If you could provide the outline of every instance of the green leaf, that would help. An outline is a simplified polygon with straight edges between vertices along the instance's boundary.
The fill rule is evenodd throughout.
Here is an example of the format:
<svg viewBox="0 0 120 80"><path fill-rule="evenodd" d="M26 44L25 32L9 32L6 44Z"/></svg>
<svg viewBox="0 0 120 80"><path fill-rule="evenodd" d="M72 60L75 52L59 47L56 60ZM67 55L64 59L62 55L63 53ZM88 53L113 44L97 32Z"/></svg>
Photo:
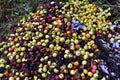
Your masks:
<svg viewBox="0 0 120 80"><path fill-rule="evenodd" d="M105 1L103 0L97 0L99 4L103 4Z"/></svg>
<svg viewBox="0 0 120 80"><path fill-rule="evenodd" d="M120 19L118 19L114 21L114 24L119 24L120 23Z"/></svg>

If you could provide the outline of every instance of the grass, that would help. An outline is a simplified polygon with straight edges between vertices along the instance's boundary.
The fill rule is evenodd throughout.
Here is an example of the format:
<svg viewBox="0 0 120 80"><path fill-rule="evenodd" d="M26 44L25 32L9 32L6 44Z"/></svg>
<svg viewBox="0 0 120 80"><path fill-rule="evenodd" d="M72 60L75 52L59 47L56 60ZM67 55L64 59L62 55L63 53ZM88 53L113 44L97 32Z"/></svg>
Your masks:
<svg viewBox="0 0 120 80"><path fill-rule="evenodd" d="M43 4L42 3L50 1L51 0L43 0L45 1L41 0L0 0L0 41L1 41L5 40L5 36L9 33L10 33L14 32L15 27L15 26L19 21L22 17L26 17L30 12L35 12L39 4ZM11 30L10 28L12 28L10 27L14 28L14 29Z"/></svg>

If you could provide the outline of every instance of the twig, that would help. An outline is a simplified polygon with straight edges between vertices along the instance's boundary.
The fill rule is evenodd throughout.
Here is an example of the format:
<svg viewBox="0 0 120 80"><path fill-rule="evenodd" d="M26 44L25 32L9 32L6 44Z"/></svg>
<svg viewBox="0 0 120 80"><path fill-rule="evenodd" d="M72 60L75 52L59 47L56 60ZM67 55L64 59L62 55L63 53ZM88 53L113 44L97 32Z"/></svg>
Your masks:
<svg viewBox="0 0 120 80"><path fill-rule="evenodd" d="M106 0L104 1L109 5L111 5L110 2L109 2Z"/></svg>
<svg viewBox="0 0 120 80"><path fill-rule="evenodd" d="M102 4L104 5L97 4L104 7L109 7L116 8L120 8L120 6L116 5L112 5Z"/></svg>

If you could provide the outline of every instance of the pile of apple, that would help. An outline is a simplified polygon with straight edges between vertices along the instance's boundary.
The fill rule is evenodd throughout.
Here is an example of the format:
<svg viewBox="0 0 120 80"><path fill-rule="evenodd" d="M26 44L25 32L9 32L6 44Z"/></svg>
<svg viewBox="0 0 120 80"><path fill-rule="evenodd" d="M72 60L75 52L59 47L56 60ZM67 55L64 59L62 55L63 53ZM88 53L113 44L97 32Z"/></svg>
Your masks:
<svg viewBox="0 0 120 80"><path fill-rule="evenodd" d="M81 1L77 0L71 1L72 2L61 3L63 2L55 3L57 2L52 2L45 4L42 5L39 10L35 13L30 13L28 19L24 18L20 20L20 23L18 23L18 29L16 29L15 33L6 35L6 41L0 42L0 79L5 80L105 80L109 79L112 75L103 75L101 74L106 72L106 65L105 67L102 63L106 60L98 56L104 55L106 50L110 51L111 46L112 46L117 50L116 53L118 52L119 53L120 36L118 28L119 29L120 29L118 26L114 27L113 26L111 22L107 19L111 14L110 13L110 8L106 9L105 10L98 6L94 4L89 4L87 0L83 0ZM117 36L118 38L117 46L114 42L116 38ZM118 74L114 77L118 78L120 77Z"/></svg>

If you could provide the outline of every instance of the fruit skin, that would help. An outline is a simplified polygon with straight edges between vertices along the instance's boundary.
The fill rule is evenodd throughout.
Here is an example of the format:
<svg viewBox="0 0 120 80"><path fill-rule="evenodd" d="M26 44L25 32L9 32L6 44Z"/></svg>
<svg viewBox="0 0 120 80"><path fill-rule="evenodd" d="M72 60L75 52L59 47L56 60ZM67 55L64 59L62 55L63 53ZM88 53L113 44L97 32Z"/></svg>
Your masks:
<svg viewBox="0 0 120 80"><path fill-rule="evenodd" d="M59 78L62 79L64 78L64 74L59 74Z"/></svg>
<svg viewBox="0 0 120 80"><path fill-rule="evenodd" d="M9 77L9 80L15 80L14 77Z"/></svg>
<svg viewBox="0 0 120 80"><path fill-rule="evenodd" d="M97 66L96 65L92 65L92 69L97 69Z"/></svg>
<svg viewBox="0 0 120 80"><path fill-rule="evenodd" d="M54 69L54 73L58 73L60 71L58 69Z"/></svg>
<svg viewBox="0 0 120 80"><path fill-rule="evenodd" d="M92 77L90 76L94 75L90 72L88 72L88 76Z"/></svg>
<svg viewBox="0 0 120 80"><path fill-rule="evenodd" d="M75 61L74 64L74 66L79 66L79 62L77 61Z"/></svg>
<svg viewBox="0 0 120 80"><path fill-rule="evenodd" d="M69 63L67 67L71 69L73 67L72 63Z"/></svg>
<svg viewBox="0 0 120 80"><path fill-rule="evenodd" d="M76 51L75 55L78 56L82 55L81 54L79 49L78 51Z"/></svg>
<svg viewBox="0 0 120 80"><path fill-rule="evenodd" d="M92 77L96 77L97 79L97 69L96 65L91 66L87 64L94 62L94 54L95 56L98 52L102 51L98 49L99 45L95 45L97 41L94 41L98 38L103 39L105 39L105 34L107 30L107 25L110 24L109 21L106 21L107 17L111 14L107 12L109 11L109 9L104 11L103 9L93 4L90 4L86 5L86 1L85 0L81 1L76 0L76 1L67 2L63 5L57 6L56 2L54 5L46 4L38 11L35 13L30 13L31 17L27 20L25 19L21 20L19 25L23 25L17 29L15 34L10 34L8 38L7 39L8 43L10 41L9 45L7 42L3 43L0 44L0 48L2 45L1 51L5 50L5 54L9 59L10 61L6 63L2 62L1 66L3 66L7 69L8 69L13 70L13 72L11 72L9 76L13 76L14 71L13 67L17 71L18 69L26 71L25 75L24 75L20 72L21 77L26 76L25 79L29 79L28 78L27 76L31 75L36 75L36 76L33 77L36 79L37 74L39 72L43 78L52 77L53 76L56 77L56 80L66 78L67 75L76 75L77 71L78 73L79 66L81 71L84 70L79 75L81 74L83 80L87 79L86 76ZM108 38L112 39L111 38L114 33L114 29L110 27L111 33L108 32ZM74 80L74 76L70 77L72 78L69 77L69 79ZM12 63L11 69L10 69L8 65L10 64ZM59 7L61 7L64 6L60 11L59 12ZM49 72L53 72L51 76ZM55 76L54 73L59 74ZM83 46L80 45L84 42ZM99 62L99 60L95 60L97 62ZM37 71L36 69L37 67L39 67ZM13 77L16 79L16 76ZM34 47L37 46L37 48ZM39 74L38 77L40 77ZM60 70L57 69L62 69ZM30 70L31 72L28 71ZM34 68L35 65L35 69Z"/></svg>
<svg viewBox="0 0 120 80"><path fill-rule="evenodd" d="M54 78L55 80L59 80L59 76L56 75Z"/></svg>
<svg viewBox="0 0 120 80"><path fill-rule="evenodd" d="M66 40L62 37L61 39L60 37L60 41L63 42Z"/></svg>
<svg viewBox="0 0 120 80"><path fill-rule="evenodd" d="M97 72L95 71L97 70L93 69L91 71L93 74Z"/></svg>
<svg viewBox="0 0 120 80"><path fill-rule="evenodd" d="M76 74L76 70L71 70L70 73L71 75L75 75Z"/></svg>
<svg viewBox="0 0 120 80"><path fill-rule="evenodd" d="M87 61L83 60L85 61L82 61L82 64L83 66L87 64Z"/></svg>
<svg viewBox="0 0 120 80"><path fill-rule="evenodd" d="M3 73L0 73L0 78L1 78L5 75Z"/></svg>
<svg viewBox="0 0 120 80"><path fill-rule="evenodd" d="M12 48L8 48L8 51L11 52L14 50Z"/></svg>

